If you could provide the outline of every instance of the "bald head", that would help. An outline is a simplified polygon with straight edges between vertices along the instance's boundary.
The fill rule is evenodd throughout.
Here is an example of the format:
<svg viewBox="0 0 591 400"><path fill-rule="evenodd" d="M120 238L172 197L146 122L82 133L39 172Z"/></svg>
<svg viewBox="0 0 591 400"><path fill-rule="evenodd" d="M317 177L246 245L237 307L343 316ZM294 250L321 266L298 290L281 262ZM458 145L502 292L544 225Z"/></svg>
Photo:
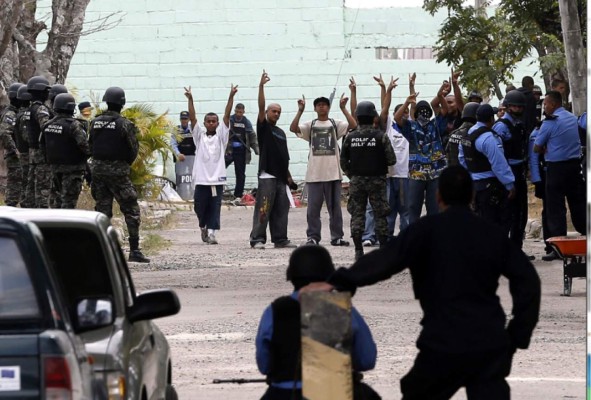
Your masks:
<svg viewBox="0 0 591 400"><path fill-rule="evenodd" d="M275 125L279 119L281 114L281 106L277 103L272 103L267 106L266 113L266 117L269 123L273 125Z"/></svg>

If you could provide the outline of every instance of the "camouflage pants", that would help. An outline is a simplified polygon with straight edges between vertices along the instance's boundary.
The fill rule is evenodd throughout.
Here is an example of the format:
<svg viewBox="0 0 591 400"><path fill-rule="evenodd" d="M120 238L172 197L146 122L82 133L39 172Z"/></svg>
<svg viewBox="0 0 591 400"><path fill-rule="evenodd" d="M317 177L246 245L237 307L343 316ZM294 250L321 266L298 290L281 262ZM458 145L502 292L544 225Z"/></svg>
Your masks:
<svg viewBox="0 0 591 400"><path fill-rule="evenodd" d="M16 155L12 155L5 160L7 165L7 183L6 196L5 201L6 205L16 207L19 203L21 198L22 178L22 172L19 159Z"/></svg>
<svg viewBox="0 0 591 400"><path fill-rule="evenodd" d="M36 164L30 164L29 168L27 190L26 197L30 197L34 198L34 208L49 208L49 197L51 182L51 171L49 165L44 163L38 163Z"/></svg>
<svg viewBox="0 0 591 400"><path fill-rule="evenodd" d="M128 229L129 237L139 237L140 215L140 210L137 199L137 193L128 175L103 175L93 174L91 186L91 194L96 203L95 210L103 213L112 219L112 210L113 198L117 201L121 210L124 215L126 223Z"/></svg>
<svg viewBox="0 0 591 400"><path fill-rule="evenodd" d="M84 170L79 171L63 172L52 172L52 195L54 196L53 201L52 208L74 209L76 207L82 187Z"/></svg>
<svg viewBox="0 0 591 400"><path fill-rule="evenodd" d="M21 193L20 204L21 208L34 208L34 189L29 192L29 196L27 196L27 189L29 182L29 164L28 153L21 153L20 162L21 169L22 173L21 186Z"/></svg>
<svg viewBox="0 0 591 400"><path fill-rule="evenodd" d="M365 216L368 199L371 206L374 212L375 222L375 230L377 237L386 236L388 232L387 217L390 212L386 194L386 176L377 177L359 176L353 176L350 180L348 204L347 209L351 216L350 224L351 236L361 238L365 228Z"/></svg>

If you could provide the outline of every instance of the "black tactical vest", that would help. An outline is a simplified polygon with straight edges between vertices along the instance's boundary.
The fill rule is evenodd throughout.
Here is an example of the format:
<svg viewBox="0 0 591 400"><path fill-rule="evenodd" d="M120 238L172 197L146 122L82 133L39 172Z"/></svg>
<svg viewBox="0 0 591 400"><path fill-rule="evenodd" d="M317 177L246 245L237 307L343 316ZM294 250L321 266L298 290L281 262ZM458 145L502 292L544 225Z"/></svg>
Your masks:
<svg viewBox="0 0 591 400"><path fill-rule="evenodd" d="M186 133L180 132L180 136L182 136L182 141L178 143L178 148L180 153L186 156L195 155L196 147L193 137L191 132Z"/></svg>
<svg viewBox="0 0 591 400"><path fill-rule="evenodd" d="M507 160L511 159L514 160L524 160L526 155L527 143L527 137L524 126L521 122L515 125L514 125L508 120L504 118L498 120L505 124L509 128L511 135L511 139L507 141L503 141L504 154Z"/></svg>
<svg viewBox="0 0 591 400"><path fill-rule="evenodd" d="M119 115L113 116L100 115L91 122L92 157L97 160L121 161L125 161L131 164L130 160L131 156L131 150L124 136L122 126L124 118Z"/></svg>
<svg viewBox="0 0 591 400"><path fill-rule="evenodd" d="M463 137L467 135L467 131L475 125L469 122L464 122L459 128L455 130L449 135L447 144L445 147L446 155L448 163L448 166L459 165L459 146L461 142Z"/></svg>
<svg viewBox="0 0 591 400"><path fill-rule="evenodd" d="M63 164L68 165L85 164L86 157L79 148L71 133L73 124L76 119L72 118L56 117L48 122L43 128L43 132L46 148L46 158L48 164Z"/></svg>
<svg viewBox="0 0 591 400"><path fill-rule="evenodd" d="M29 152L29 146L27 138L28 138L28 133L27 128L30 117L30 112L28 108L26 109L20 109L16 117L16 129L15 140L16 146L20 154L25 154Z"/></svg>
<svg viewBox="0 0 591 400"><path fill-rule="evenodd" d="M476 149L475 143L478 138L485 133L492 131L489 127L482 126L469 135L466 133L462 140L462 145L465 159L468 170L472 173L476 173L492 171L491 165L486 155Z"/></svg>
<svg viewBox="0 0 591 400"><path fill-rule="evenodd" d="M382 141L384 133L378 129L370 128L368 129L359 129L349 133L350 146L349 150L350 158L350 176L382 176L387 174L388 169L384 146Z"/></svg>
<svg viewBox="0 0 591 400"><path fill-rule="evenodd" d="M271 341L271 357L268 378L271 382L275 382L301 380L301 340L300 305L298 301L288 296L277 298L272 304L273 316L273 333Z"/></svg>
<svg viewBox="0 0 591 400"><path fill-rule="evenodd" d="M29 118L27 122L27 134L28 138L29 148L34 149L39 149L39 139L41 131L41 127L39 125L37 117L38 108L44 104L40 101L34 101L29 108Z"/></svg>

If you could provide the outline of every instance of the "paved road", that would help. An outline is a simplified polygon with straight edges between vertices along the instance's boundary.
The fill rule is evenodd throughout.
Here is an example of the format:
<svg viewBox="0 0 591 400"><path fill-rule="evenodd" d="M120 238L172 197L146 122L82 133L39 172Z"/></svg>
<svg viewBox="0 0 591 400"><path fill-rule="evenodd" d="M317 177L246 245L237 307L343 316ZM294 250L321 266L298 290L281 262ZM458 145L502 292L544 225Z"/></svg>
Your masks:
<svg viewBox="0 0 591 400"><path fill-rule="evenodd" d="M254 340L260 316L265 306L275 298L290 291L290 286L285 280L285 270L290 250L268 248L264 250L249 249L248 238L252 222L252 210L244 207L224 207L222 213L222 229L218 235L219 246L206 245L200 241L195 214L188 211L176 212L174 227L158 233L171 242L166 249L153 256L151 265L132 265L133 276L139 291L160 287L170 287L176 290L182 302L180 315L156 321L170 341L173 353L174 381L181 399L258 399L265 389L265 384L225 385L212 385L213 378L261 378L254 361ZM561 261L548 262L534 261L543 285L541 320L535 332L530 349L516 353L510 380L514 399L585 399L586 317L586 279L575 279L572 297L562 297ZM378 361L376 369L366 374L366 380L387 400L400 399L398 380L410 367L416 354L415 341L419 331L420 309L412 294L409 274L404 272L385 282L359 290L354 299L355 305L366 318L378 347ZM289 233L292 240L302 244L305 240L305 209L293 209L290 214ZM327 245L337 266L349 266L353 258L353 248L338 248ZM526 240L526 251L539 259L543 254L542 243ZM507 282L502 282L499 294L506 309L511 310ZM328 237L328 215L323 213L323 236ZM466 399L462 390L453 399ZM345 210L344 215L348 233L348 216Z"/></svg>

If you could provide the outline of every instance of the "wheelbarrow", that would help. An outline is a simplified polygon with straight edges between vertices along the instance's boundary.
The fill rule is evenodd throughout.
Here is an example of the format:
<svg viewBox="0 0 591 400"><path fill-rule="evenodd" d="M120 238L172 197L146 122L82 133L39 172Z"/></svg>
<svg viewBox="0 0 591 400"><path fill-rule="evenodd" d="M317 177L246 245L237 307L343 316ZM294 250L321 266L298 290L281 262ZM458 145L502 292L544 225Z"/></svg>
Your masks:
<svg viewBox="0 0 591 400"><path fill-rule="evenodd" d="M572 289L572 277L586 277L586 261L587 245L586 236L561 236L559 237L553 237L546 240L563 262L563 279L564 281L563 296L570 296Z"/></svg>

